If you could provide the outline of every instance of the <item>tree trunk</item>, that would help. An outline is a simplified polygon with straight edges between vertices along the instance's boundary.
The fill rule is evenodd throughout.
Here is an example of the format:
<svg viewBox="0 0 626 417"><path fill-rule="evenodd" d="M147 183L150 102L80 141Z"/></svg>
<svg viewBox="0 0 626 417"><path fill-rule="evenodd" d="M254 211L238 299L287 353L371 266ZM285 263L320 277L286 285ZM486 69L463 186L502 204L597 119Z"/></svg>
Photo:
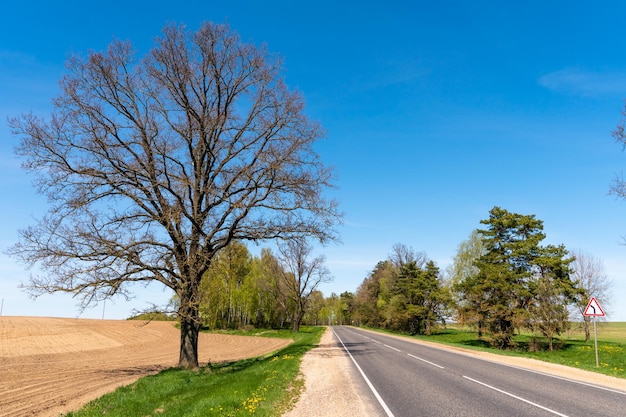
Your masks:
<svg viewBox="0 0 626 417"><path fill-rule="evenodd" d="M198 337L201 326L198 309L188 305L183 307L185 304L181 303L180 320L181 339L180 340L180 354L178 367L184 369L196 369L199 367L198 358Z"/></svg>
<svg viewBox="0 0 626 417"><path fill-rule="evenodd" d="M583 320L585 336L585 342L589 342L590 340L590 327L589 322L590 324L590 319L586 316L584 316Z"/></svg>
<svg viewBox="0 0 626 417"><path fill-rule="evenodd" d="M292 331L295 332L299 332L300 326L300 318L301 316L298 311L298 308L296 308L292 317Z"/></svg>
<svg viewBox="0 0 626 417"><path fill-rule="evenodd" d="M552 352L553 352L553 338L551 337L548 338L549 342L549 351Z"/></svg>
<svg viewBox="0 0 626 417"><path fill-rule="evenodd" d="M293 332L299 332L300 328L300 325L304 316L305 312L304 306L299 302L297 304L296 302L296 307L293 316Z"/></svg>

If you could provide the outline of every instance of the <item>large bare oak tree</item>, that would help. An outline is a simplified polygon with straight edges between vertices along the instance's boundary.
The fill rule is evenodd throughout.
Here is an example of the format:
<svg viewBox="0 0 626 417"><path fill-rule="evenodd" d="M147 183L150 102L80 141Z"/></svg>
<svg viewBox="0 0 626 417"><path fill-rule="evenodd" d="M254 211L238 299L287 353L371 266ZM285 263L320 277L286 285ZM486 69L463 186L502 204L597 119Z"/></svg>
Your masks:
<svg viewBox="0 0 626 417"><path fill-rule="evenodd" d="M336 238L334 226L342 219L334 200L324 198L324 191L333 185L333 171L324 165L312 147L322 134L321 127L304 116L302 95L287 88L281 76L281 60L260 47L244 43L225 25L206 23L193 33L180 26L167 26L148 54L139 60L129 42L114 41L105 52L92 52L86 57L72 56L67 61L67 74L60 82L61 92L49 117L25 114L8 121L13 131L21 140L16 152L23 158L25 168L36 174L38 189L50 198L49 213L35 225L20 232L20 241L9 251L28 264L42 268L24 286L35 296L42 293L73 292L85 305L116 295L129 295L131 283L157 281L172 289L180 299L179 316L181 325L180 368L198 367L199 285L216 254L233 240L246 241L314 237L323 242Z"/></svg>

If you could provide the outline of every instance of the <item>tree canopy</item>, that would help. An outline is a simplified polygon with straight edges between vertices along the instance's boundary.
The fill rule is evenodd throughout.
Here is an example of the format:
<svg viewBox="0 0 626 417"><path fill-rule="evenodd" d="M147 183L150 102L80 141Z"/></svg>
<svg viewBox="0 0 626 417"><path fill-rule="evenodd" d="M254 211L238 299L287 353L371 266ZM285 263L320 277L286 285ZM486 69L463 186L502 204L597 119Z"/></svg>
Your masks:
<svg viewBox="0 0 626 417"><path fill-rule="evenodd" d="M576 285L570 278L570 270L569 265L572 261L563 245L557 246L550 245L540 246L545 237L543 230L543 222L532 215L524 215L513 213L499 207L494 207L490 212L489 218L480 222L488 227L477 232L482 236L483 251L481 255L475 262L477 273L468 275L456 285L461 297L461 303L466 319L473 320L480 330L485 329L491 333L493 342L497 347L504 348L510 347L515 329L525 327L537 329L550 338L562 331L567 322L567 314L562 315L576 291ZM563 302L555 303L555 298L563 298ZM559 319L559 324L547 322Z"/></svg>

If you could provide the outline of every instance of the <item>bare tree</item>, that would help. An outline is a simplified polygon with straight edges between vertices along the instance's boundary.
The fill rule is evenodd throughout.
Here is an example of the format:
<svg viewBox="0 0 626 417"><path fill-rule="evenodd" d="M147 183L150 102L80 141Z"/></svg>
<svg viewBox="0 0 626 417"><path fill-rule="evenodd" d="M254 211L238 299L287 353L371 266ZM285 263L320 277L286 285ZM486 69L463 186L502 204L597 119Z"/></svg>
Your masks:
<svg viewBox="0 0 626 417"><path fill-rule="evenodd" d="M332 187L333 171L323 165L311 145L322 136L321 127L304 116L302 95L289 90L282 81L280 60L263 49L242 42L228 26L205 23L195 33L178 26L167 26L145 58L137 59L130 42L114 41L105 52L92 52L85 58L73 56L66 63L68 73L60 82L61 92L48 119L28 113L8 121L14 133L22 139L16 153L24 158L24 167L36 174L39 191L48 195L51 206L49 213L34 226L21 231L20 241L9 251L30 265L39 264L44 272L23 286L35 296L43 293L72 292L86 305L116 295L129 296L131 283L157 281L170 288L178 296L181 331L179 367L192 368L198 367L199 286L215 255L235 239L243 241L312 236L323 242L337 238L333 227L342 219L334 201L323 198L325 189Z"/></svg>
<svg viewBox="0 0 626 417"><path fill-rule="evenodd" d="M404 265L414 262L418 268L422 268L426 264L428 260L427 256L425 252L416 251L409 247L404 244L397 243L392 246L392 252L389 256L389 259L396 268L400 268Z"/></svg>
<svg viewBox="0 0 626 417"><path fill-rule="evenodd" d="M609 291L612 283L607 277L602 260L596 258L580 250L574 252L575 259L572 264L573 274L572 279L582 291L576 297L574 307L576 314L583 319L586 342L590 340L590 318L584 315L584 311L591 297L595 297L602 306L605 311L610 303Z"/></svg>
<svg viewBox="0 0 626 417"><path fill-rule="evenodd" d="M320 284L332 281L332 277L329 271L324 264L326 258L321 255L311 259L312 246L307 243L305 239L297 238L285 241L280 244L278 249L279 253L279 261L282 267L279 283L284 290L282 294L284 298L289 300L292 306L292 326L294 332L298 332L309 301L312 293L317 289Z"/></svg>

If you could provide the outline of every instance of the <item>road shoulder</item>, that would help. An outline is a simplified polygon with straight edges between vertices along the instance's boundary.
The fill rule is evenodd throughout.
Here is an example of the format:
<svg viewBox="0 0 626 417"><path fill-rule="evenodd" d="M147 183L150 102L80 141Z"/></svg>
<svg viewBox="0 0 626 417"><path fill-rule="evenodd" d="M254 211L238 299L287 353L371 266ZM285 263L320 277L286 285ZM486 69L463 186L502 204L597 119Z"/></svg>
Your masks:
<svg viewBox="0 0 626 417"><path fill-rule="evenodd" d="M331 326L327 327L320 341L319 345L304 355L300 368L300 372L305 381L305 388L295 406L292 410L283 415L283 417L310 417L319 416L329 417L362 416L376 416L381 414L376 404L369 399L370 395L365 384L357 373L351 360L334 336Z"/></svg>

